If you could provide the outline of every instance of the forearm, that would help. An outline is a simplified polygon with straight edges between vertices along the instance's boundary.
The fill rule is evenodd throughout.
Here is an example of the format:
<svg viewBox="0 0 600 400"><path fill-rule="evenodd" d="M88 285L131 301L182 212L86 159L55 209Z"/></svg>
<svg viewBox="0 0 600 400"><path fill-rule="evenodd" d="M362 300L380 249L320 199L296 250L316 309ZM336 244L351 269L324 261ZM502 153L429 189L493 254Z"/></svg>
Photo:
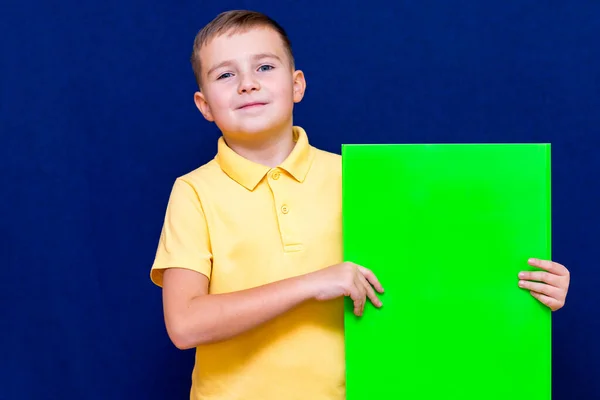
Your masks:
<svg viewBox="0 0 600 400"><path fill-rule="evenodd" d="M184 349L196 347L198 345L225 340L252 329L286 312L307 300L313 297L306 276L300 276L241 291L223 294L203 295L192 298L188 305L177 318L179 322L176 334L171 336L177 347Z"/></svg>

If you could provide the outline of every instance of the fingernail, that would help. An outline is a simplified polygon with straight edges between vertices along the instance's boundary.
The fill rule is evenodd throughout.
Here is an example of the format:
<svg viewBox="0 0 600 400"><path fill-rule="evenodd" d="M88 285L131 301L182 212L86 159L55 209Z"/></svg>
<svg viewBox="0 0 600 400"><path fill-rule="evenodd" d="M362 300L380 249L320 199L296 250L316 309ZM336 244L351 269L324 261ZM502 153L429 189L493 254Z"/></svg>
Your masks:
<svg viewBox="0 0 600 400"><path fill-rule="evenodd" d="M519 286L522 287L524 286L524 281L519 281Z"/></svg>
<svg viewBox="0 0 600 400"><path fill-rule="evenodd" d="M524 272L520 272L518 276L520 277L518 278L524 278L525 274Z"/></svg>

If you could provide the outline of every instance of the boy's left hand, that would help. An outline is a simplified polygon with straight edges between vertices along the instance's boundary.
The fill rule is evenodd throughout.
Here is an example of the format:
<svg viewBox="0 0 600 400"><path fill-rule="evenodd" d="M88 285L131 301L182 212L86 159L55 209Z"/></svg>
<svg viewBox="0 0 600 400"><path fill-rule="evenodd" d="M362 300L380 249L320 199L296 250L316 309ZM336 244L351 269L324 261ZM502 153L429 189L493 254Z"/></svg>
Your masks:
<svg viewBox="0 0 600 400"><path fill-rule="evenodd" d="M543 269L545 271L523 271L519 273L519 287L530 290L530 294L553 311L558 310L564 306L570 282L570 274L567 268L560 264L548 260L530 259L528 261L529 265Z"/></svg>

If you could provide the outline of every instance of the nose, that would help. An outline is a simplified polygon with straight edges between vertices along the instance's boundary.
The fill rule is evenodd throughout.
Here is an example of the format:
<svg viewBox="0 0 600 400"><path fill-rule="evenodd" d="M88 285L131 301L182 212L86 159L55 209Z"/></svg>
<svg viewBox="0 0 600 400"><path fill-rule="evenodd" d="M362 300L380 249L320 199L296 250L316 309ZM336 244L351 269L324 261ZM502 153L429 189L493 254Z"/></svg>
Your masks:
<svg viewBox="0 0 600 400"><path fill-rule="evenodd" d="M238 93L241 94L245 93L249 93L260 90L260 84L256 78L251 74L243 74L241 77L238 88Z"/></svg>

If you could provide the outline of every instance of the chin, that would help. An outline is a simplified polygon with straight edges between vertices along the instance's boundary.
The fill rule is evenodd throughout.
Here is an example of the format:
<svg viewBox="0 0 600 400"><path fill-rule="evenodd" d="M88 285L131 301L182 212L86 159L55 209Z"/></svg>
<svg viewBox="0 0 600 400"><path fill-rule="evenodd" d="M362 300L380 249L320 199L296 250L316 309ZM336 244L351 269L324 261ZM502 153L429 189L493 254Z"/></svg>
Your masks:
<svg viewBox="0 0 600 400"><path fill-rule="evenodd" d="M246 121L240 124L233 130L242 134L249 135L258 135L266 132L279 130L286 126L286 121L258 120Z"/></svg>

